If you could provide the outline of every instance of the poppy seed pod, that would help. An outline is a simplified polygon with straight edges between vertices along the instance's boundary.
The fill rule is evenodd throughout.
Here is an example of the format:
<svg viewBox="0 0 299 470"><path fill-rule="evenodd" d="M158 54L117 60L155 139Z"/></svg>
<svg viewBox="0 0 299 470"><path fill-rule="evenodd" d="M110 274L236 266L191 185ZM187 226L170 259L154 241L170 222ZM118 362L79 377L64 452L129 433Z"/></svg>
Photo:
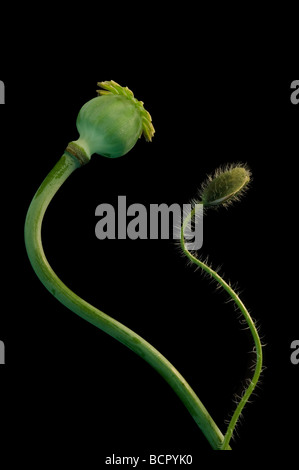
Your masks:
<svg viewBox="0 0 299 470"><path fill-rule="evenodd" d="M143 102L137 100L134 96L131 90L126 87L122 87L113 81L99 82L98 84L103 89L98 91L99 96L88 101L81 109L78 115L76 125L80 136L77 140L68 145L72 148L79 147L88 159L95 153L110 158L116 158L125 154L130 151L142 134L144 135L147 141L151 141L155 131L151 122L151 115L143 108Z"/></svg>

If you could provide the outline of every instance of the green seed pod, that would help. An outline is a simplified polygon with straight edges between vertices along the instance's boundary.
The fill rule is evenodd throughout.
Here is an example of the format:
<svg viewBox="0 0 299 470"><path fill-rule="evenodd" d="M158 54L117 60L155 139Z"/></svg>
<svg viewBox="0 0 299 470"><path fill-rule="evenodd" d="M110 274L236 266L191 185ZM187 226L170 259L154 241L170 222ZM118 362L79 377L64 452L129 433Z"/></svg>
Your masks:
<svg viewBox="0 0 299 470"><path fill-rule="evenodd" d="M206 183L202 187L200 194L203 206L213 206L224 205L238 199L244 191L250 180L251 175L249 169L242 165L238 165L234 166L231 166L225 169L218 169L213 177L209 177Z"/></svg>
<svg viewBox="0 0 299 470"><path fill-rule="evenodd" d="M107 81L98 83L103 89L98 91L99 96L88 101L81 109L78 115L76 124L80 136L78 140L69 144L69 151L75 148L79 149L89 158L95 153L106 157L113 158L119 157L129 152L143 133L147 141L151 141L155 131L151 121L151 115L143 108L143 102L137 100L134 96L131 90L126 87L122 87L113 81Z"/></svg>

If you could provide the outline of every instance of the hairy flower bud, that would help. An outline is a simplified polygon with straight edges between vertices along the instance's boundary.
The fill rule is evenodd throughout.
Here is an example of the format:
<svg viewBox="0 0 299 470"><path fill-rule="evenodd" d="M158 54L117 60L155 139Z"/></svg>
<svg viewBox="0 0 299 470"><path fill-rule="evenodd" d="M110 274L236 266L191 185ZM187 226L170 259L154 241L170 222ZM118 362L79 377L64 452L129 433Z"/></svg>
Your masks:
<svg viewBox="0 0 299 470"><path fill-rule="evenodd" d="M249 169L242 165L232 165L224 169L218 169L212 177L209 177L207 181L203 184L200 195L202 202L205 207L223 205L225 205L238 199L242 194L250 181L251 175Z"/></svg>

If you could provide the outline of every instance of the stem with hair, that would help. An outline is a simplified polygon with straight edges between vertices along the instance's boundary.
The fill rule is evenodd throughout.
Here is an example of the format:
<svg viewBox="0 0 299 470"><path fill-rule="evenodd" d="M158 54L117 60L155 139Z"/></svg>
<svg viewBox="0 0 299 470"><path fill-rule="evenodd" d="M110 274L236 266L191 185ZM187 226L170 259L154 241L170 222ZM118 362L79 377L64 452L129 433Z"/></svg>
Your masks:
<svg viewBox="0 0 299 470"><path fill-rule="evenodd" d="M209 274L229 295L233 300L239 309L247 323L253 338L255 346L256 357L256 361L254 374L250 382L237 406L229 423L224 439L219 448L221 450L228 450L231 437L241 413L245 405L257 384L262 370L262 346L257 329L247 309L237 294L231 287L219 274L206 264L194 256L186 247L184 233L187 226L191 221L195 215L196 208L194 208L185 219L181 228L181 247L184 253L189 259L193 263Z"/></svg>

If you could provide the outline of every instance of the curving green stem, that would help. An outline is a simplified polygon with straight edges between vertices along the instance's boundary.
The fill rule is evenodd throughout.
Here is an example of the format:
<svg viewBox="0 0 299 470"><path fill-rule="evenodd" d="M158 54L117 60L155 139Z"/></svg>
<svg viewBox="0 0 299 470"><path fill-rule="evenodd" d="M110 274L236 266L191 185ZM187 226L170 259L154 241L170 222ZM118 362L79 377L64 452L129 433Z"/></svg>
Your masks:
<svg viewBox="0 0 299 470"><path fill-rule="evenodd" d="M239 297L226 281L215 271L190 253L186 247L184 236L185 229L187 225L194 216L196 211L195 207L185 219L181 228L181 247L186 256L194 263L214 278L230 296L238 307L246 321L251 332L255 344L256 362L254 374L250 382L236 408L230 421L223 441L220 446L220 450L228 450L230 441L237 422L244 407L257 384L262 370L262 363L263 359L262 352L262 347L258 332L252 319L247 309Z"/></svg>
<svg viewBox="0 0 299 470"><path fill-rule="evenodd" d="M84 319L96 326L116 339L136 353L152 366L166 381L180 398L209 442L213 449L219 449L224 439L223 435L195 393L186 381L167 359L145 340L131 330L82 299L69 289L57 276L50 266L45 256L42 245L41 235L42 221L46 210L52 198L64 182L80 165L79 160L66 150L61 158L43 182L34 197L28 210L25 225L25 241L27 252L33 268L40 280L51 293L64 305Z"/></svg>

